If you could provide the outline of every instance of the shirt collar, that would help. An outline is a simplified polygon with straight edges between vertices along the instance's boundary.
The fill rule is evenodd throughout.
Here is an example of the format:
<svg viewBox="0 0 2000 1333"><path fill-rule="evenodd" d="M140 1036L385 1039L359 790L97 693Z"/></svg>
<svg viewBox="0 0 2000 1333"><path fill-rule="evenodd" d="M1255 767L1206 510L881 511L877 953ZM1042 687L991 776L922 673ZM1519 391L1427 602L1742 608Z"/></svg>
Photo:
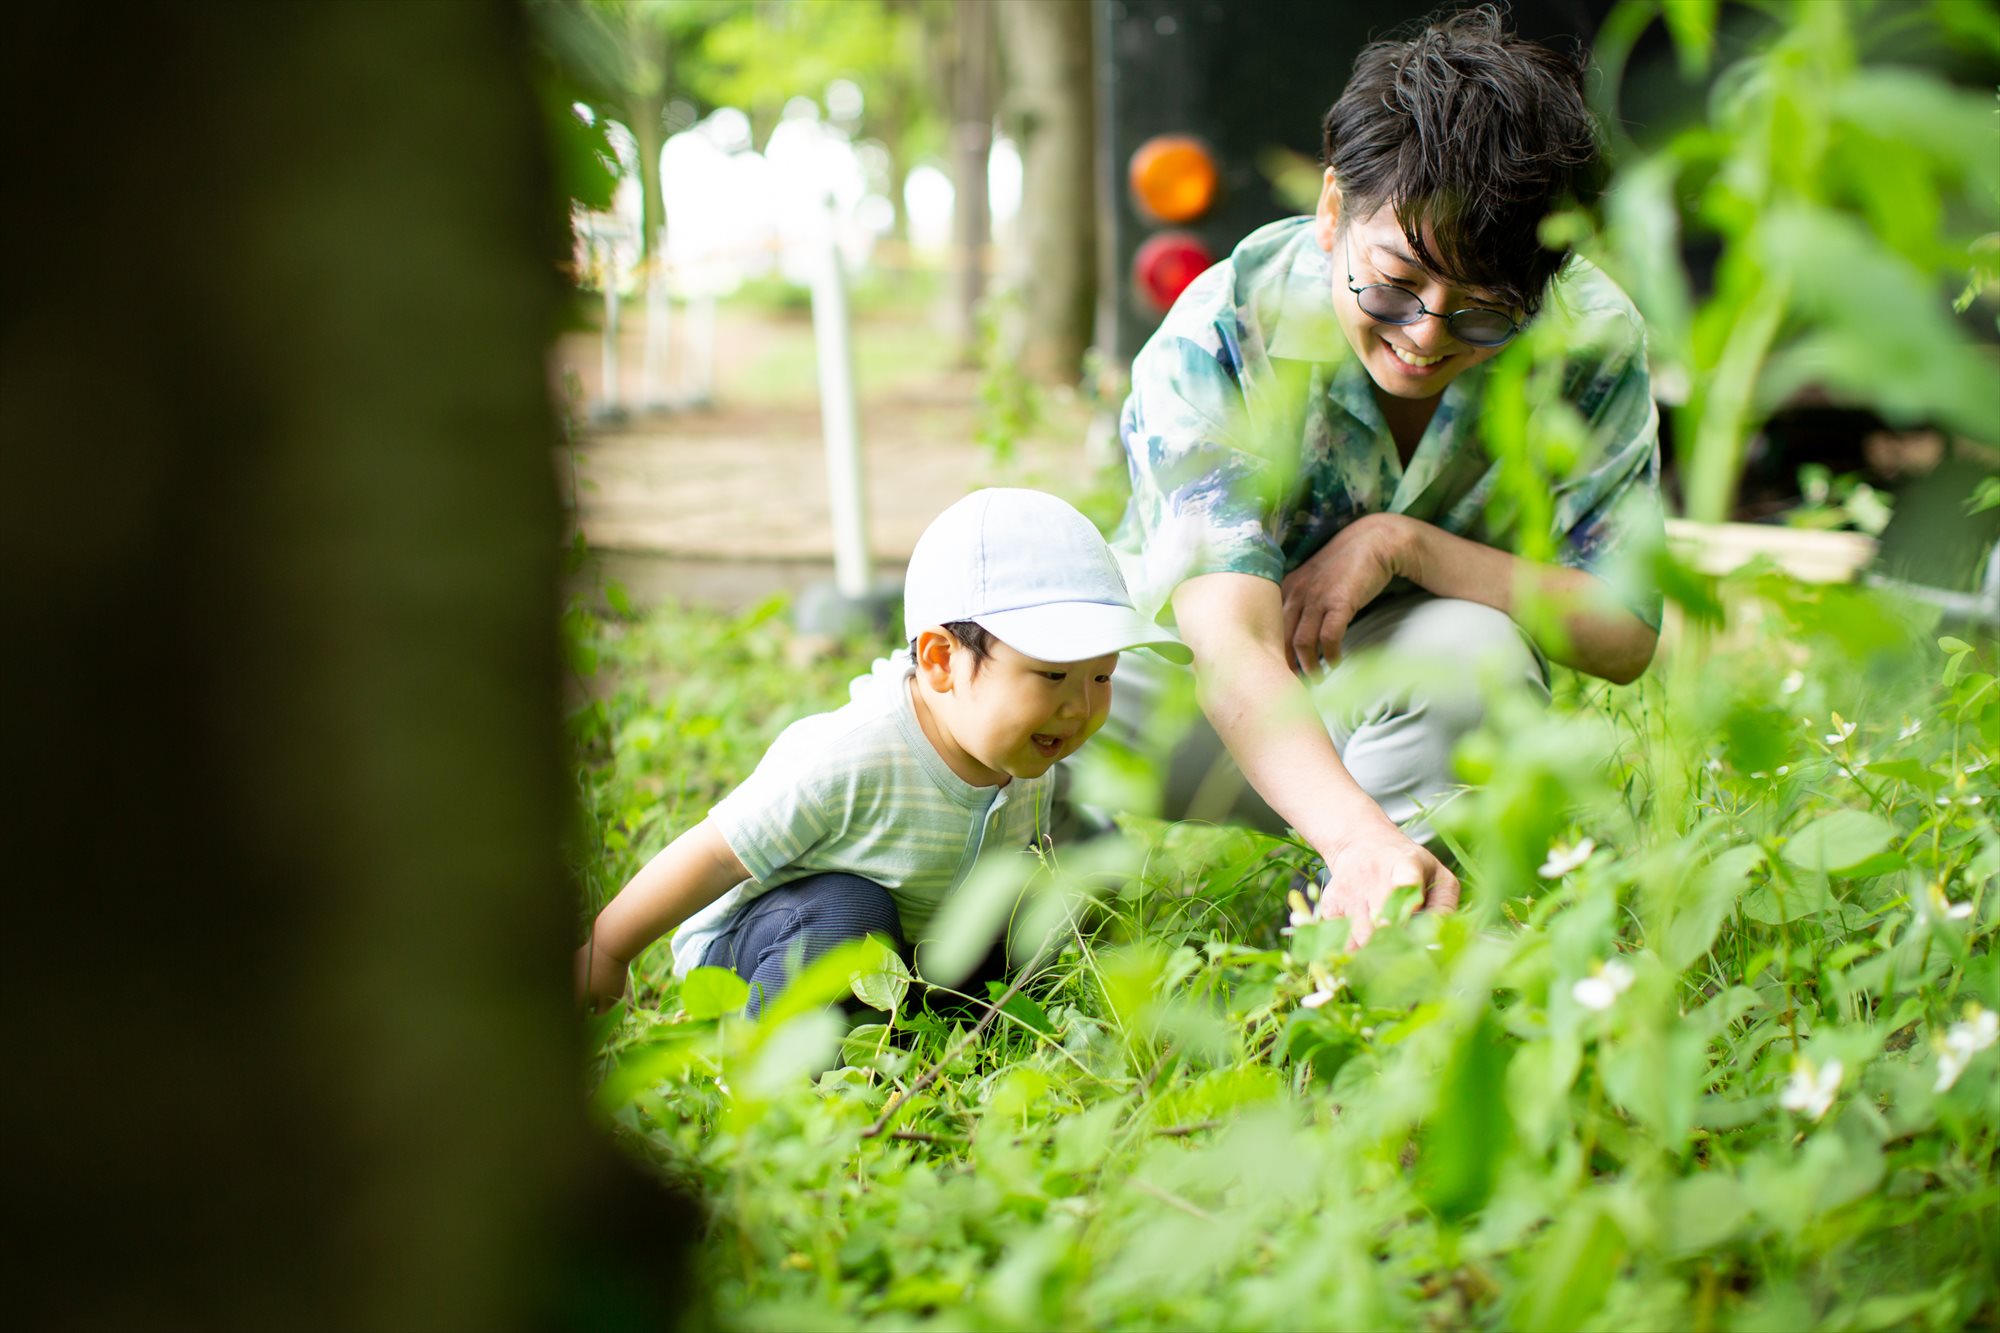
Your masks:
<svg viewBox="0 0 2000 1333"><path fill-rule="evenodd" d="M1271 261L1277 271L1276 298L1266 345L1271 358L1320 363L1354 360L1334 308L1331 294L1333 277L1330 257L1320 249L1309 221Z"/></svg>

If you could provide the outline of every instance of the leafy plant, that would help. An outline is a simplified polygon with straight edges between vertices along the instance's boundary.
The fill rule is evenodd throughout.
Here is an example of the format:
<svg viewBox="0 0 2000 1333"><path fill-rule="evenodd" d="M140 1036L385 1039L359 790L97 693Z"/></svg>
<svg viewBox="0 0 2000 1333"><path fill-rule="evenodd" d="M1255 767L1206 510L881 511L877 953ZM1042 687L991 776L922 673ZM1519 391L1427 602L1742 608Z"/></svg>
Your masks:
<svg viewBox="0 0 2000 1333"><path fill-rule="evenodd" d="M637 1001L605 1031L599 1105L626 1143L713 1201L706 1270L742 1326L1189 1327L1964 1326L2000 1315L2000 1238L1992 1224L2000 1092L1996 962L2000 708L1992 649L1948 636L1933 647L1901 609L1854 590L1805 588L1751 569L1708 590L1730 613L1718 643L1745 642L1626 690L1565 677L1557 710L1501 710L1461 757L1472 788L1438 814L1466 869L1467 906L1454 917L1414 916L1355 953L1339 924L1283 923L1304 850L1243 831L1127 819L1119 836L1065 849L967 891L1007 898L1018 938L1047 946L1044 968L956 1021L928 1012L936 990L854 950L814 969L759 1023L735 1017L733 978L643 969ZM716 712L691 729L692 680L670 686L704 760L684 770L669 750L605 743L643 722L643 694L621 683L583 729L607 857L630 864L745 766L783 712L837 701L831 673L807 691L782 661L780 622L671 617L665 630L592 622L601 657L640 677L719 656L743 699L790 702ZM851 992L894 1016L844 1033L821 1006ZM673 814L631 824L666 769L686 773Z"/></svg>

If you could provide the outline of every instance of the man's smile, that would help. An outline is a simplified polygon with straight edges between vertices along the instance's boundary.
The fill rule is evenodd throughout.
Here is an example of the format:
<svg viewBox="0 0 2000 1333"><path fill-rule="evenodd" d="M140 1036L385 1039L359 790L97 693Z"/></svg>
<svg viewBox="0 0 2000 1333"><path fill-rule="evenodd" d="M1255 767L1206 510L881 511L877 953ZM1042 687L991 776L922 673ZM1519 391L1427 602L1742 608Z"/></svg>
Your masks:
<svg viewBox="0 0 2000 1333"><path fill-rule="evenodd" d="M1448 354L1441 354L1430 356L1422 356L1403 348L1384 337L1382 340L1390 349L1405 372L1414 375L1423 375L1430 372L1435 366L1448 359Z"/></svg>

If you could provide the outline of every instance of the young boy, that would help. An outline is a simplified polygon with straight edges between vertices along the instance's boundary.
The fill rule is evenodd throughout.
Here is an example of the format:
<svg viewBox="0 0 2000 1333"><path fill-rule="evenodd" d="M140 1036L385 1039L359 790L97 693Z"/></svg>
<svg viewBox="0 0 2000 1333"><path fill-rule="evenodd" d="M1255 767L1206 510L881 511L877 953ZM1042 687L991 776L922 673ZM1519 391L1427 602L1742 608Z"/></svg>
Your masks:
<svg viewBox="0 0 2000 1333"><path fill-rule="evenodd" d="M1019 854L1035 846L1048 825L1053 765L1078 749L1105 721L1119 652L1143 646L1183 664L1189 655L1175 636L1136 612L1109 549L1089 521L1059 498L1028 490L987 489L965 497L936 518L915 546L906 578L905 623L909 646L852 683L850 704L788 726L745 782L647 864L602 912L576 958L583 997L601 1005L624 994L630 960L676 925L673 952L677 975L701 965L729 967L751 984L754 1015L797 968L845 941L873 934L887 939L905 956L982 854Z"/></svg>

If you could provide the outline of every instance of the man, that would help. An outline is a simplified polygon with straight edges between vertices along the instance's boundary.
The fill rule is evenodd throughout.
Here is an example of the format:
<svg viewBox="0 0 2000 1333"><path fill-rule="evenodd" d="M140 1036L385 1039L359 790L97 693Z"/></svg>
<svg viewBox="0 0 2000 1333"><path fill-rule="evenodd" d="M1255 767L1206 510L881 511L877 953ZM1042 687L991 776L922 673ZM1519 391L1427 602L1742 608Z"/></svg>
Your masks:
<svg viewBox="0 0 2000 1333"><path fill-rule="evenodd" d="M1326 860L1322 913L1352 919L1354 941L1365 940L1396 886L1421 886L1427 908L1455 907L1459 882L1429 848L1426 815L1451 788L1450 748L1483 714L1471 667L1547 696L1544 657L1620 683L1643 672L1657 643L1658 595L1618 591L1615 562L1659 537L1657 419L1645 369L1643 327L1628 298L1597 270L1541 243L1540 224L1552 211L1593 200L1600 171L1580 61L1506 32L1496 10L1483 8L1434 21L1414 38L1370 45L1324 123L1324 180L1315 215L1262 227L1187 290L1136 359L1120 432L1129 456L1133 495L1115 542L1140 607L1173 620L1194 655L1195 688L1206 720L1177 756L1168 814L1187 814L1189 759L1222 748L1254 792L1246 812L1259 823L1293 826ZM1520 536L1494 498L1504 483L1479 429L1490 366L1533 319L1559 313L1573 334L1561 383L1575 449L1545 496L1555 563L1534 563L1500 548ZM1144 729L1161 673L1139 672L1113 716L1127 738ZM1448 665L1367 683L1370 655ZM1557 612L1516 623L1523 594Z"/></svg>

